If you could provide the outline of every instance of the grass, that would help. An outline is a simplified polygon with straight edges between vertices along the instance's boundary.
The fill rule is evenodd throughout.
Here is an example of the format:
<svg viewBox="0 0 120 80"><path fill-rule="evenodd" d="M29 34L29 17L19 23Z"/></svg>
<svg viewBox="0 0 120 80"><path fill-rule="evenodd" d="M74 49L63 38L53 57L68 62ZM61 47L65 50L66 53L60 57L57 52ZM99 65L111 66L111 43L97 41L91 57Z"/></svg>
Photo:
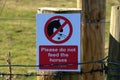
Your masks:
<svg viewBox="0 0 120 80"><path fill-rule="evenodd" d="M10 52L12 56L11 57L12 64L36 64L36 23L35 18L37 11L38 8L43 7L70 7L68 8L74 7L75 9L76 5L76 0L39 0L7 0L5 7L3 7L5 2L5 0L0 0L0 18L6 18L9 20L3 20L5 19L0 20L0 64L7 64L7 54ZM19 68L13 67L13 73L23 73L36 72L36 69L34 68ZM109 22L110 18L110 12L111 6L118 4L120 3L116 0L107 0L107 21ZM36 80L36 77L25 77L15 76L14 75L13 80ZM109 35L109 27L110 23L107 23L106 24L106 40L105 40L108 45ZM0 68L0 72L9 72L9 69L7 68ZM24 19L28 19L29 20L24 20ZM18 20L13 20L16 19ZM1 80L1 76L0 78Z"/></svg>
<svg viewBox="0 0 120 80"><path fill-rule="evenodd" d="M38 8L41 7L47 7L45 6L52 7L76 7L76 3L74 0L68 1L67 5L65 4L66 2L66 0L57 0L59 1L53 0L7 0L5 7L3 8L5 0L0 0L1 4L2 3L0 7L0 11L2 11L0 15L0 18L6 18L10 20L0 20L0 56L0 64L7 64L7 55L10 51L11 55L11 58L12 64L25 64L27 65L36 64L36 23L35 18L37 11ZM34 68L25 68L13 67L12 69L13 73L25 73L36 72L36 69ZM36 77L25 77L15 76L14 75L13 80L36 80ZM9 69L7 68L0 68L0 72L5 72L9 73ZM25 19L31 19L29 20L24 20ZM7 75L6 79L8 77ZM13 20L16 19L18 20ZM23 20L21 20L22 18ZM0 78L1 80L1 76ZM53 3L55 4L52 4ZM57 4L58 3L60 4Z"/></svg>

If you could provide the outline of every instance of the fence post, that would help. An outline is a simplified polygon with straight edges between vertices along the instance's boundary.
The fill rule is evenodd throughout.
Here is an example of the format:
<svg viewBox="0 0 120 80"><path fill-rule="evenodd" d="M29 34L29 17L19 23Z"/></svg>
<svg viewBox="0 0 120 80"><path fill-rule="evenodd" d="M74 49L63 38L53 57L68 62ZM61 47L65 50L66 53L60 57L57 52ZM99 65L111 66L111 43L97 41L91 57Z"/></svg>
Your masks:
<svg viewBox="0 0 120 80"><path fill-rule="evenodd" d="M82 27L82 45L83 57L83 61L81 62L90 62L95 61L101 59L105 58L104 57L104 49L105 39L104 41L105 33L105 17L106 11L105 13L106 5L105 7L106 3L106 0L82 0L82 13L83 11L82 18L82 22L83 20ZM101 64L97 63L93 63L95 64L87 64L82 66L82 70L83 72L87 72L91 71L91 72L91 73L84 74L83 75L83 80L103 80L105 79L104 74L104 73L97 72L93 72L92 74L92 71L93 71L97 69L102 69Z"/></svg>
<svg viewBox="0 0 120 80"><path fill-rule="evenodd" d="M120 80L120 65L117 65L117 63L120 63L120 6L113 6L112 8L111 15L111 19L110 30L110 34L109 49L109 55L108 62L109 60L108 69L108 78L107 76L108 80Z"/></svg>
<svg viewBox="0 0 120 80"><path fill-rule="evenodd" d="M8 79L11 80L12 80L12 73L11 60L11 53L9 51L7 62L9 66L9 72L10 74Z"/></svg>
<svg viewBox="0 0 120 80"><path fill-rule="evenodd" d="M59 72L40 72L37 74L43 75L47 75L45 76L39 76L38 75L37 80L79 80L80 76L78 74L71 72L73 73L69 72L63 72L65 73ZM63 13L67 13L65 14L70 13L72 13L70 14L75 13L81 13L81 10L80 9L72 8L41 8L39 9L38 10L38 15L39 13L42 14L55 14L60 13L58 14ZM46 76L49 75L54 75L52 74L56 74L56 76Z"/></svg>
<svg viewBox="0 0 120 80"><path fill-rule="evenodd" d="M77 0L77 8L81 8L82 6L82 0Z"/></svg>

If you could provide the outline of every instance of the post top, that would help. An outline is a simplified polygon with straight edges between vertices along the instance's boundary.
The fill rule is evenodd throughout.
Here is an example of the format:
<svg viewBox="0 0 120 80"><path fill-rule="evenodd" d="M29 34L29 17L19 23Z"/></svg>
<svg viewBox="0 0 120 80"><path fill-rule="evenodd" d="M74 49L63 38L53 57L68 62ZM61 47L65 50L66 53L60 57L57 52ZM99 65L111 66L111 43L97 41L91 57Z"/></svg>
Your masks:
<svg viewBox="0 0 120 80"><path fill-rule="evenodd" d="M112 9L119 10L120 10L120 5L115 5L117 6L112 6Z"/></svg>
<svg viewBox="0 0 120 80"><path fill-rule="evenodd" d="M38 8L37 12L38 14L45 13L81 13L81 9L79 8L59 8L47 7L41 7L43 8Z"/></svg>

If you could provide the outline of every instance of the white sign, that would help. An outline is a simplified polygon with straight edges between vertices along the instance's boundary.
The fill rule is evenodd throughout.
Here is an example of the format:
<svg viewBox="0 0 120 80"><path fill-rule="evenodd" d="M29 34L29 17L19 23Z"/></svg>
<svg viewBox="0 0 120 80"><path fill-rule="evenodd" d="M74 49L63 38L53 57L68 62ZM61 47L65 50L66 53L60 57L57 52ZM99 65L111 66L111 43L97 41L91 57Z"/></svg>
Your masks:
<svg viewBox="0 0 120 80"><path fill-rule="evenodd" d="M80 29L81 15L79 14L37 14L37 20L36 18L37 24L36 23L37 27L36 29L37 37L37 65L41 65L38 68L38 70L47 71L80 71L80 65L77 64L80 63Z"/></svg>

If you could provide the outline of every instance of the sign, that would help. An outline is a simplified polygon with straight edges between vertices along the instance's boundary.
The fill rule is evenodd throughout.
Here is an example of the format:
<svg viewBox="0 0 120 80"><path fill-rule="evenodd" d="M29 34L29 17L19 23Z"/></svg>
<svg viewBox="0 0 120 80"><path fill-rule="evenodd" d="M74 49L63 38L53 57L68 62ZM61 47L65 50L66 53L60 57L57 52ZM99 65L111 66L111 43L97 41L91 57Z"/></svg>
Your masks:
<svg viewBox="0 0 120 80"><path fill-rule="evenodd" d="M41 55L40 58L40 64L43 65L43 66L40 67L40 69L49 69L47 70L52 69L64 69L62 70L66 69L75 70L79 67L74 65L77 65L74 63L78 63L78 47L76 46L50 46L46 45L48 46L39 46L40 54ZM44 64L50 64L50 63L54 65L50 66L52 65L45 65L45 67Z"/></svg>
<svg viewBox="0 0 120 80"><path fill-rule="evenodd" d="M39 65L38 70L41 71L80 71L80 65L77 64L80 63L80 21L80 14L37 14L36 16L37 18L36 17L37 24L36 22L37 27L36 27L37 49L37 65Z"/></svg>
<svg viewBox="0 0 120 80"><path fill-rule="evenodd" d="M71 36L72 35L72 31L73 31L71 22L66 18L62 16L54 16L52 17L46 22L45 27L45 31L44 31L46 35L47 38L52 42L58 44L66 42ZM66 32L67 31L67 33L65 34L61 34L58 32L64 32L62 31ZM55 35L56 37L57 35L61 36L57 38L59 39L54 39ZM62 29L65 27L67 29L66 31ZM64 21L62 24L59 22L63 20ZM56 29L56 31L52 31L54 30L55 27ZM61 37L64 39L59 38ZM66 26L67 25L69 26Z"/></svg>

